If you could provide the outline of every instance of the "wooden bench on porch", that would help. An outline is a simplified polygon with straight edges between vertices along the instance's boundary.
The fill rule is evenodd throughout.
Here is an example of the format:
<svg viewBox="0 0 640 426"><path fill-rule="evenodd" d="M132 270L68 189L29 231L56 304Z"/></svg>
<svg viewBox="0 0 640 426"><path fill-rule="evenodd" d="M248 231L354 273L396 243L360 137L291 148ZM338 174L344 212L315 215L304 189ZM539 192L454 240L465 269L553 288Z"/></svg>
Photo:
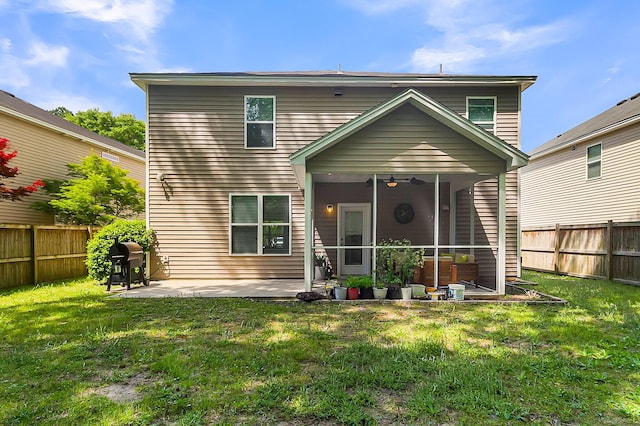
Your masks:
<svg viewBox="0 0 640 426"><path fill-rule="evenodd" d="M474 260L474 255L458 254L448 255L439 256L438 263L438 285L442 286L465 281L478 285L479 265ZM429 288L434 286L434 257L424 257L420 280L418 276L414 276L414 281L420 282Z"/></svg>

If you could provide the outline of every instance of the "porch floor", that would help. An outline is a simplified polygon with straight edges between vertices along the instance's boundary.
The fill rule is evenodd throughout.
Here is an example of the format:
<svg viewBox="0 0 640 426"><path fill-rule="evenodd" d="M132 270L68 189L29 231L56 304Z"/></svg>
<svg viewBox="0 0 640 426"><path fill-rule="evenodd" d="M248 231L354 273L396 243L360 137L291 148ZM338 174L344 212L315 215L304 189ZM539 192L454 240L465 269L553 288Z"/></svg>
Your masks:
<svg viewBox="0 0 640 426"><path fill-rule="evenodd" d="M113 286L111 290L113 297L134 298L190 297L239 298L288 298L295 299L296 294L304 291L304 281L300 279L173 279L165 280L151 281L149 286L135 285L128 291L124 287ZM498 297L494 291L467 285L465 289L465 297L471 297L475 299L485 298L489 299ZM312 290L325 294L325 281L314 281Z"/></svg>

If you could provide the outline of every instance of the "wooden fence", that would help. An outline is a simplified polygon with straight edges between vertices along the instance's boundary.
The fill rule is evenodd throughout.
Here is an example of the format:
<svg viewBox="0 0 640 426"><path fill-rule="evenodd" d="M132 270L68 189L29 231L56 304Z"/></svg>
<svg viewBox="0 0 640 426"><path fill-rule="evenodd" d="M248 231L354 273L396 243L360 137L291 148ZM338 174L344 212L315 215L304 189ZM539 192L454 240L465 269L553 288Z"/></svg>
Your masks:
<svg viewBox="0 0 640 426"><path fill-rule="evenodd" d="M609 223L588 225L557 225L553 228L534 228L522 230L521 248L523 269L528 269L582 277L608 279L633 284L640 284L640 222Z"/></svg>
<svg viewBox="0 0 640 426"><path fill-rule="evenodd" d="M87 242L99 228L82 226L38 225L8 225L0 224L0 288L7 288L56 280L86 276L87 272L85 264Z"/></svg>

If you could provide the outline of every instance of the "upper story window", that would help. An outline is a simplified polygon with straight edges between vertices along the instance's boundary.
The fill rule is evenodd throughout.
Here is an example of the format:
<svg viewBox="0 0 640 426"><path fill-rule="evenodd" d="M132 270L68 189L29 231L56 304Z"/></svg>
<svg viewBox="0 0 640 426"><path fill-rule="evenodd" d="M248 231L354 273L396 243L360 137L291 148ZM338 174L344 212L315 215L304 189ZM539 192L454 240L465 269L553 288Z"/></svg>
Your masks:
<svg viewBox="0 0 640 426"><path fill-rule="evenodd" d="M245 148L275 149L275 96L245 96Z"/></svg>
<svg viewBox="0 0 640 426"><path fill-rule="evenodd" d="M478 125L491 133L495 133L496 113L496 97L467 97L467 118L474 123Z"/></svg>
<svg viewBox="0 0 640 426"><path fill-rule="evenodd" d="M597 178L601 176L602 156L602 145L603 144L600 143L587 147L587 179Z"/></svg>
<svg viewBox="0 0 640 426"><path fill-rule="evenodd" d="M230 254L235 255L290 255L291 203L289 194L231 194L230 199L231 216L230 231Z"/></svg>

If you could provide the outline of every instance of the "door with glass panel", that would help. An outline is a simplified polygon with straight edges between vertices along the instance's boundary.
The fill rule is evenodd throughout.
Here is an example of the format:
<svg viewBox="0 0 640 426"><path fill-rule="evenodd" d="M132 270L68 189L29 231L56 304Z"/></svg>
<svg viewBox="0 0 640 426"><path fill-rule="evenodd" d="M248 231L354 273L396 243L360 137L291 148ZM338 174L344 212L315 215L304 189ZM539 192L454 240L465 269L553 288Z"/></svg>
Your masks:
<svg viewBox="0 0 640 426"><path fill-rule="evenodd" d="M371 204L367 204L343 203L338 205L338 244L340 247L338 250L338 274L342 276L347 275L366 275L370 274L371 259L371 249L361 247L371 245L370 227L371 215ZM356 248L347 248L352 245Z"/></svg>

